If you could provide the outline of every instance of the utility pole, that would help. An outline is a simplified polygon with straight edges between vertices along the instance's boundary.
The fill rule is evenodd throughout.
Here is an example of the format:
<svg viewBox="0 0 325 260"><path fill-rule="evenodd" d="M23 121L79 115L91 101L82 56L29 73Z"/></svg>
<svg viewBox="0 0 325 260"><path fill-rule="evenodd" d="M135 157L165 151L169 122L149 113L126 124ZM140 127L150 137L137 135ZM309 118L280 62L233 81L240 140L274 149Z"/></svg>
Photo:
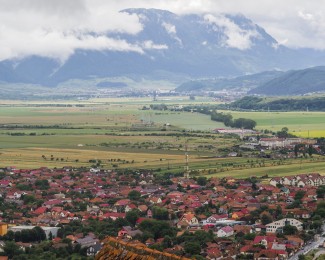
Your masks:
<svg viewBox="0 0 325 260"><path fill-rule="evenodd" d="M157 101L157 92L158 91L154 90L153 95L153 101Z"/></svg>
<svg viewBox="0 0 325 260"><path fill-rule="evenodd" d="M185 147L185 161L184 174L184 178L187 178L188 180L190 172L189 169L189 161L188 150L188 146L186 142Z"/></svg>

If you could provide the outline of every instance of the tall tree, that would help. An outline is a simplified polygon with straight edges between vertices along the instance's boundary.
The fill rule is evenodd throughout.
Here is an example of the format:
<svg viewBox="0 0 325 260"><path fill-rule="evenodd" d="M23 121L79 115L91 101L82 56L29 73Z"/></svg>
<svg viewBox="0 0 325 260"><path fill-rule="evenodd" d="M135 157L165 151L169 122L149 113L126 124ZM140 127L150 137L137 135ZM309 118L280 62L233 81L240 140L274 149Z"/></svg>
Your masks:
<svg viewBox="0 0 325 260"><path fill-rule="evenodd" d="M318 187L316 191L318 199L319 198L324 198L325 194L325 185L322 185Z"/></svg>
<svg viewBox="0 0 325 260"><path fill-rule="evenodd" d="M201 176L197 178L197 183L201 186L205 186L207 183L207 178L205 177Z"/></svg>
<svg viewBox="0 0 325 260"><path fill-rule="evenodd" d="M270 214L265 212L265 214L264 212L261 216L261 221L263 225L264 225L268 224L272 222L272 218Z"/></svg>
<svg viewBox="0 0 325 260"><path fill-rule="evenodd" d="M314 149L312 145L309 145L308 148L308 153L310 157L312 157L314 150Z"/></svg>
<svg viewBox="0 0 325 260"><path fill-rule="evenodd" d="M133 190L128 193L128 197L130 200L134 200L135 201L140 199L141 197L141 193L139 191Z"/></svg>
<svg viewBox="0 0 325 260"><path fill-rule="evenodd" d="M298 157L299 150L299 146L296 144L294 147L294 151L295 157Z"/></svg>
<svg viewBox="0 0 325 260"><path fill-rule="evenodd" d="M138 221L139 216L139 212L136 210L130 210L132 211L128 211L126 214L126 217L125 217L128 222L133 226L135 226L137 219Z"/></svg>

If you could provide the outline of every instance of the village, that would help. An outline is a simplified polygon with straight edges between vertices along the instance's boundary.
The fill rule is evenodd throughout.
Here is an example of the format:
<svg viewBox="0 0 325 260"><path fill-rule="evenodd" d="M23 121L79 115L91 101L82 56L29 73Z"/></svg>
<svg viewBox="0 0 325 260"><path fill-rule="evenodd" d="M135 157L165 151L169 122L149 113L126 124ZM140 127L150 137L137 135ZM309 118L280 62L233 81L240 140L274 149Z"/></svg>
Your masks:
<svg viewBox="0 0 325 260"><path fill-rule="evenodd" d="M66 256L77 253L86 259L94 257L102 247L101 241L109 236L122 241L132 241L159 251L181 256L195 256L199 259L225 259L230 256L239 259L287 259L297 253L306 245L312 242L320 241L325 213L325 178L317 173L303 174L292 176L269 178L261 178L251 177L246 179L193 177L189 178L182 176L156 175L148 171L131 171L127 172L107 170L93 168L89 169L66 167L58 169L41 168L33 170L10 168L0 169L0 222L0 249L2 255L8 255L8 248L16 246L17 251L10 256L32 254L43 243L48 243L47 251ZM44 234L42 239L34 237L29 233L39 227Z"/></svg>

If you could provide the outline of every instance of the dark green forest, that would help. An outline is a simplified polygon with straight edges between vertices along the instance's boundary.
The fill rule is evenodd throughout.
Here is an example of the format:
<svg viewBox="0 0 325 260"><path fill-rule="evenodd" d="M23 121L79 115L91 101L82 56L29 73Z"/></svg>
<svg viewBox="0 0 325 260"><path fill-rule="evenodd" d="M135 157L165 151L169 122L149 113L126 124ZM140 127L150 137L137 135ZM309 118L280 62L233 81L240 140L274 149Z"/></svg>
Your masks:
<svg viewBox="0 0 325 260"><path fill-rule="evenodd" d="M260 97L250 96L246 96L246 97L226 105L220 105L219 108L237 110L252 110L269 111L267 110L278 111L325 111L325 97L303 98L299 99L289 98L281 98L276 100L270 101L265 100Z"/></svg>

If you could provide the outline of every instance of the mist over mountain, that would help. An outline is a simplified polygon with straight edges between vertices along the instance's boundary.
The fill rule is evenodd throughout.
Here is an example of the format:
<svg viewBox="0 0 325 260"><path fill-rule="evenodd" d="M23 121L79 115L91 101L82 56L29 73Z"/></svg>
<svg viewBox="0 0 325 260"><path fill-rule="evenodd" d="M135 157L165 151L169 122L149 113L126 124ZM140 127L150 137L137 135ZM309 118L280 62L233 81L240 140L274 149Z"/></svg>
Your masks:
<svg viewBox="0 0 325 260"><path fill-rule="evenodd" d="M274 69L281 70L298 69L322 64L325 56L325 52L308 49L290 49L281 45L261 27L242 15L233 15L223 14L213 15L209 14L201 15L177 15L168 11L153 9L128 9L120 11L132 14L136 14L144 28L138 33L133 35L124 33L110 33L110 37L118 40L122 40L134 47L134 51L110 51L78 50L63 63L49 58L33 56L20 60L7 60L0 62L0 82L38 84L46 86L55 86L60 83L72 79L103 78L121 76L131 77L138 76L154 79L181 75L191 78L229 77L251 74Z"/></svg>

